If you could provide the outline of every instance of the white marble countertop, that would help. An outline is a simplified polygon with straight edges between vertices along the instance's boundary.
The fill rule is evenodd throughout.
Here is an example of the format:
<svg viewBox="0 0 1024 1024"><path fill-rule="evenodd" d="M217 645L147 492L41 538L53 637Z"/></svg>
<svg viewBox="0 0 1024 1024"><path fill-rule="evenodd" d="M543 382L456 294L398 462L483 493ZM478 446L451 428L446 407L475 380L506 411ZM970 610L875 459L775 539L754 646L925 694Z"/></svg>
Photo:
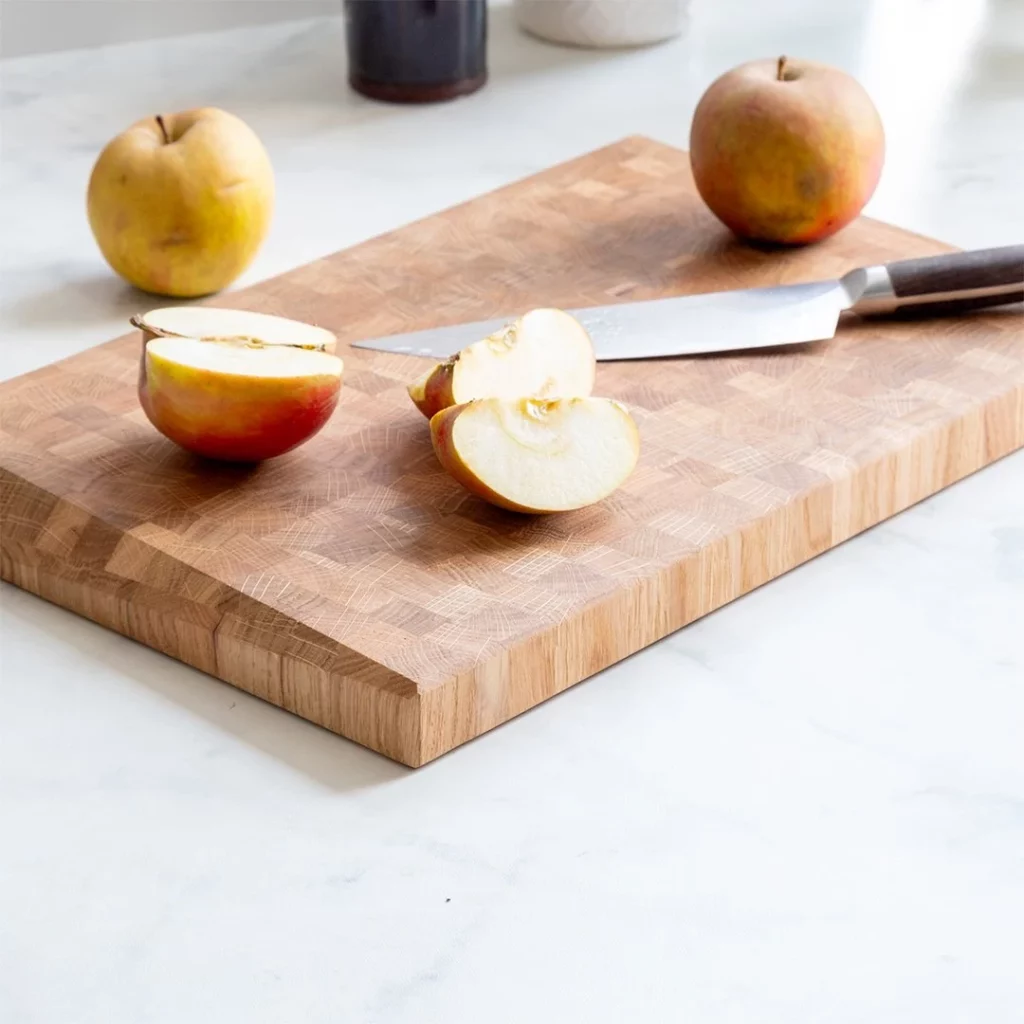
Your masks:
<svg viewBox="0 0 1024 1024"><path fill-rule="evenodd" d="M7 1024L383 1024L676 1021L722 1024L1019 1022L1024 1001L1024 453L1013 456L416 773L19 591L4 586L0 790L0 1018ZM1024 215L1024 9L1013 0L875 0L868 2L698 0L689 37L652 49L617 54L563 50L518 35L506 8L493 11L490 85L471 99L417 110L373 104L346 91L340 19L8 61L3 67L0 374L10 377L118 334L139 298L107 272L83 216L85 180L99 146L139 116L201 104L223 105L247 119L266 141L278 174L278 213L271 237L244 285L634 132L685 147L692 108L711 76L744 59L783 52L830 61L855 72L875 95L889 129L888 171L868 213L966 247L1022 241Z"/></svg>

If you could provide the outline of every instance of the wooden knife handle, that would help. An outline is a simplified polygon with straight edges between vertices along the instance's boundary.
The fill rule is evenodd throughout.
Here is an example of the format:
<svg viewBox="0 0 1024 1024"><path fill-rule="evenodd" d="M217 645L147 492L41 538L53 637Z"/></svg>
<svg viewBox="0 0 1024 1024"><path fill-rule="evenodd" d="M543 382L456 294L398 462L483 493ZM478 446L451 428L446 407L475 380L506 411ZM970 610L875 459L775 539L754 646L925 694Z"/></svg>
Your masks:
<svg viewBox="0 0 1024 1024"><path fill-rule="evenodd" d="M1024 301L1024 244L1004 247L954 253L889 263L885 267L892 285L895 310L922 315L953 314L976 309Z"/></svg>

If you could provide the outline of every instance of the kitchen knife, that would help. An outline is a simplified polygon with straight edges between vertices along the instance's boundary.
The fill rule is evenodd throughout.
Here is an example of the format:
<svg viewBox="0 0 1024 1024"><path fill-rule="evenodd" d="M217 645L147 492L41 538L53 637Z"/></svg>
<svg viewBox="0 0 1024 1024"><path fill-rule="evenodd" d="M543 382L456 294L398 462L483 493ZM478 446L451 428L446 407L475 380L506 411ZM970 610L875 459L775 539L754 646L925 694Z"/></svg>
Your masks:
<svg viewBox="0 0 1024 1024"><path fill-rule="evenodd" d="M854 269L837 280L673 297L566 310L578 319L590 333L598 360L609 361L691 355L787 345L832 339L843 311L868 316L892 314L941 315L1024 301L1024 244L992 249L952 253ZM520 313L499 318L447 326L353 342L354 347L443 359L499 330Z"/></svg>

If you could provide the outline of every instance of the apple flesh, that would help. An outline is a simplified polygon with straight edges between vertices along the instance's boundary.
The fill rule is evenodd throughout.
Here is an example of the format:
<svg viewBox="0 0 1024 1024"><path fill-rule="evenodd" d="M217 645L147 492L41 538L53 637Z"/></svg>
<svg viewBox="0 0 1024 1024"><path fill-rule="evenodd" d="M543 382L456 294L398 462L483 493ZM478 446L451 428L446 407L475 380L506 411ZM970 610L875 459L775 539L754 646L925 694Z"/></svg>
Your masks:
<svg viewBox="0 0 1024 1024"><path fill-rule="evenodd" d="M131 323L142 331L146 341L159 337L181 337L209 341L239 342L265 346L278 345L330 352L336 350L336 337L332 332L317 326L273 315L234 309L198 306L182 306L156 309L132 318Z"/></svg>
<svg viewBox="0 0 1024 1024"><path fill-rule="evenodd" d="M407 389L413 402L428 419L448 407L481 398L560 397L588 396L593 388L596 363L590 336L577 320L561 309L534 309L490 336L465 348L450 359L433 367Z"/></svg>
<svg viewBox="0 0 1024 1024"><path fill-rule="evenodd" d="M549 399L527 398L485 398L441 410L429 421L434 449L443 468L470 492L495 505L517 512L544 514L578 509L603 500L625 482L635 468L639 452L639 434L631 416L622 404L608 398L580 397Z"/></svg>
<svg viewBox="0 0 1024 1024"><path fill-rule="evenodd" d="M187 450L207 458L236 462L256 462L282 455L304 443L326 424L338 403L343 371L343 361L326 349L330 333L282 318L265 333L266 340L247 331L255 325L249 314L225 310L194 310L190 313L203 314L190 324L201 337L155 334L150 328L173 321L150 314L134 319L137 326L145 324L139 381L139 401L148 419L165 436ZM232 340L216 340L219 331Z"/></svg>
<svg viewBox="0 0 1024 1024"><path fill-rule="evenodd" d="M876 190L884 160L884 131L878 111L862 86L849 75L828 65L784 58L747 62L719 77L706 91L697 105L690 132L690 157L696 188L713 213L732 231L743 238L786 244L805 244L828 237L855 219Z"/></svg>
<svg viewBox="0 0 1024 1024"><path fill-rule="evenodd" d="M88 221L102 254L114 271L143 291L177 297L196 297L219 291L236 279L253 259L269 229L274 202L274 178L270 160L259 138L244 121L222 109L202 108L138 120L104 147L93 168L87 190Z"/></svg>

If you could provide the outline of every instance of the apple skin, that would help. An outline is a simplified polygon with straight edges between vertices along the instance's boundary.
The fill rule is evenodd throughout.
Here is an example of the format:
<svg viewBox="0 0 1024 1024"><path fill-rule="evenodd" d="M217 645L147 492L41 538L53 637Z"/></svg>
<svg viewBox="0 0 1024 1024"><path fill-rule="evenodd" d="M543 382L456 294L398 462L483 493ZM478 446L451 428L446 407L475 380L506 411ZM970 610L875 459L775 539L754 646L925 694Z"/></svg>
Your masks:
<svg viewBox="0 0 1024 1024"><path fill-rule="evenodd" d="M88 220L100 250L113 270L136 287L151 293L182 298L200 297L219 291L236 279L250 264L268 232L274 204L274 177L269 158L257 135L238 117L217 108L201 108L139 121L108 143L93 166L87 193Z"/></svg>
<svg viewBox="0 0 1024 1024"><path fill-rule="evenodd" d="M427 419L431 419L436 413L455 404L452 388L454 377L454 370L458 357L456 356L443 363L437 365L422 378L409 387L408 392L415 406Z"/></svg>
<svg viewBox="0 0 1024 1024"><path fill-rule="evenodd" d="M197 455L216 460L249 463L277 457L301 445L324 427L337 406L342 382L340 376L324 375L311 378L232 377L193 367L184 367L151 357L144 342L138 385L138 399L148 419L165 437Z"/></svg>
<svg viewBox="0 0 1024 1024"><path fill-rule="evenodd" d="M492 504L510 511L529 514L536 510L515 503L490 488L473 473L458 454L452 442L452 433L456 420L472 403L465 403L460 405L449 405L432 416L429 424L434 451L443 469L468 492Z"/></svg>
<svg viewBox="0 0 1024 1024"><path fill-rule="evenodd" d="M868 94L854 78L835 68L814 62L781 58L747 62L717 78L703 95L696 108L690 132L690 160L697 189L713 213L740 238L792 245L811 243L830 236L854 220L874 193L884 164L885 144L882 121Z"/></svg>

